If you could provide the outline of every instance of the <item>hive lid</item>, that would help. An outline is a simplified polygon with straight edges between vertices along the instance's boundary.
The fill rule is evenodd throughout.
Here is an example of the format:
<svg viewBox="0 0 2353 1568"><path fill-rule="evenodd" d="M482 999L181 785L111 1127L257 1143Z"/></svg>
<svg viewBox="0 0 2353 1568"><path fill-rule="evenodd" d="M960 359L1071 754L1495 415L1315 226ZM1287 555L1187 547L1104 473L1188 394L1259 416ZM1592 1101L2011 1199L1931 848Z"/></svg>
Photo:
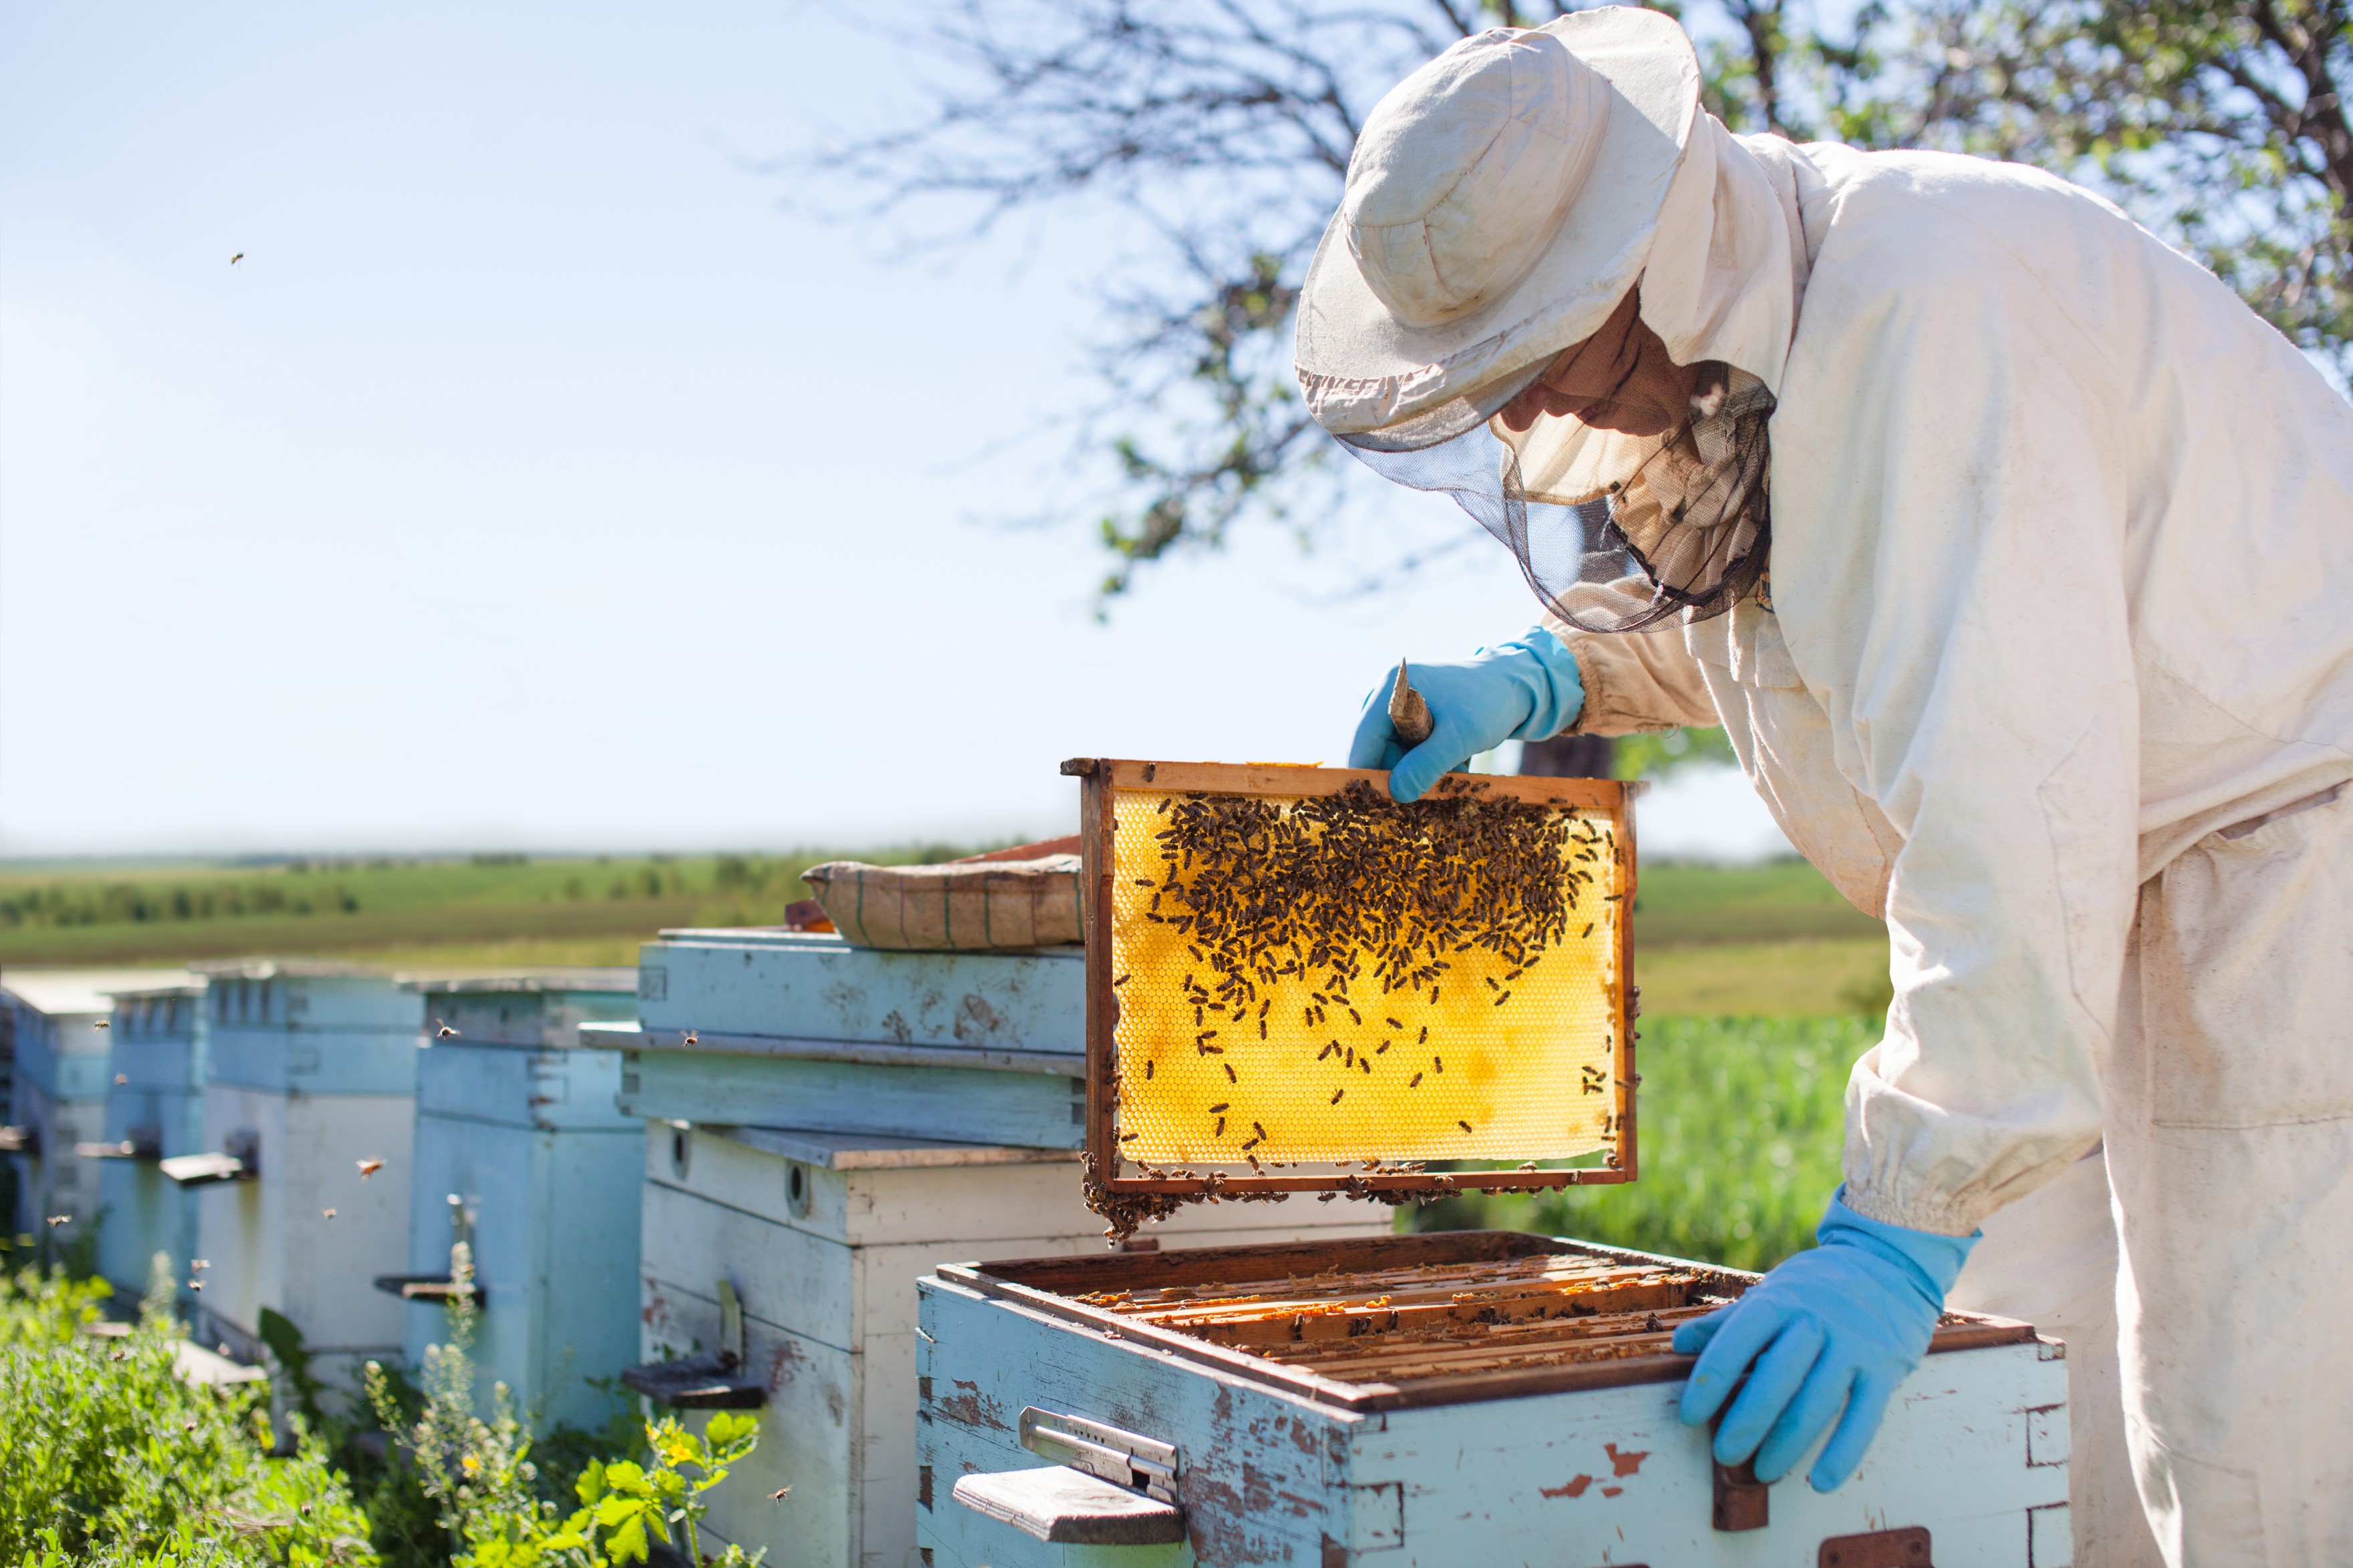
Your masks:
<svg viewBox="0 0 2353 1568"><path fill-rule="evenodd" d="M1616 781L1449 775L1419 803L1391 802L1381 772L1080 758L1062 766L1081 779L1087 930L1088 1198L1121 1235L1187 1201L1318 1192L1404 1202L1465 1188L1525 1190L1632 1180L1635 1165L1630 907L1636 879L1629 786Z"/></svg>

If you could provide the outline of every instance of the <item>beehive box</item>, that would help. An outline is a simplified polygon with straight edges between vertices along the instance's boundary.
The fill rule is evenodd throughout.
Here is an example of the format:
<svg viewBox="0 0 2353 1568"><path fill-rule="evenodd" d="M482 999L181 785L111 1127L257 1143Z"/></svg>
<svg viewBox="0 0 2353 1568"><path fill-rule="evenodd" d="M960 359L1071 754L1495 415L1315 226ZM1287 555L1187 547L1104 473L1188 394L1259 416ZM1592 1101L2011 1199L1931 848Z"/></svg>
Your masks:
<svg viewBox="0 0 2353 1568"><path fill-rule="evenodd" d="M94 1150L103 1141L111 1078L112 989L187 980L185 972L167 970L11 970L0 984L0 1009L4 1009L13 1048L9 1113L0 1139L6 1145L16 1180L17 1212L11 1217L16 1233L37 1235L56 1246L84 1240L100 1217L102 1165Z"/></svg>
<svg viewBox="0 0 2353 1568"><path fill-rule="evenodd" d="M164 1173L199 1189L198 1251L211 1265L203 1274L198 1342L227 1342L240 1360L262 1359L261 1312L266 1307L289 1319L313 1356L312 1371L344 1397L357 1391L360 1364L370 1357L397 1363L403 1354L404 1303L374 1289L375 1277L405 1271L408 1252L411 1149L424 998L385 972L332 961L289 958L198 963L208 983L203 1153L164 1163ZM384 1162L371 1175L357 1169L362 1159Z"/></svg>
<svg viewBox="0 0 2353 1568"><path fill-rule="evenodd" d="M206 1035L205 987L191 978L185 983L112 991L106 1120L100 1145L100 1200L105 1217L100 1232L100 1268L123 1301L139 1300L149 1289L154 1255L164 1253L182 1311L194 1301L185 1286L197 1241L198 1192L166 1179L158 1167L161 1160L200 1152Z"/></svg>
<svg viewBox="0 0 2353 1568"><path fill-rule="evenodd" d="M890 1137L941 1138L995 1145L1078 1149L1083 1137L1084 958L1077 947L1016 953L898 952L855 948L837 936L782 931L670 931L641 949L638 1027L598 1035L627 1048L621 1100L633 1115L699 1122L776 1122L780 1115L761 1107L790 1105L790 1124Z"/></svg>
<svg viewBox="0 0 2353 1568"><path fill-rule="evenodd" d="M619 1052L580 1044L581 1025L635 1016L637 973L615 969L413 983L423 1000L424 1050L418 1054L406 1272L379 1279L377 1287L406 1300L403 1346L409 1365L421 1366L425 1346L447 1339L446 1290L453 1240L470 1242L482 1308L472 1354L486 1384L504 1382L534 1431L563 1422L595 1428L611 1411L610 1398L586 1380L613 1378L637 1359L638 1241L645 1123L618 1109Z"/></svg>
<svg viewBox="0 0 2353 1568"><path fill-rule="evenodd" d="M1671 1353L1672 1326L1737 1295L1753 1277L1563 1240L1495 1232L1046 1259L947 1268L921 1282L917 1537L929 1568L1086 1563L1103 1568L1488 1564L1826 1564L1862 1568L2068 1563L2066 1384L2062 1349L2022 1324L1948 1313L1926 1362L1897 1391L1868 1458L1841 1489L1822 1496L1794 1475L1769 1488L1713 1464L1706 1433L1675 1418L1691 1359Z"/></svg>
<svg viewBox="0 0 2353 1568"><path fill-rule="evenodd" d="M647 1363L733 1352L761 1402L761 1447L730 1486L716 1493L709 1527L720 1539L771 1548L771 1563L910 1568L916 1558L916 1280L948 1258L1103 1251L1103 1223L1082 1202L1076 1151L997 1147L801 1130L686 1128L656 1123L648 1138L642 1247L643 1350ZM1169 1222L1170 1237L1204 1241L1357 1236L1390 1228L1388 1211L1310 1204L1293 1212L1261 1205L1201 1205ZM743 1344L731 1346L723 1332L720 1279L741 1303ZM779 1504L769 1494L788 1484L792 1492Z"/></svg>

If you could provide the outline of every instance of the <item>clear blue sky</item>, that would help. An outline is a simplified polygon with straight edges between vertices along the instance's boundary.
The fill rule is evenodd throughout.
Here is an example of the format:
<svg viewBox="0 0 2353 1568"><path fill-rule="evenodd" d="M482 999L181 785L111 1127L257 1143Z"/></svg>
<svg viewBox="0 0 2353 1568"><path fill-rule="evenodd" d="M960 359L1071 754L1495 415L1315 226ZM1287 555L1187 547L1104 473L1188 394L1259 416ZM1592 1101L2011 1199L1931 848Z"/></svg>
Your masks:
<svg viewBox="0 0 2353 1568"><path fill-rule="evenodd" d="M1341 761L1360 698L1399 653L1449 658L1525 626L1535 606L1501 549L1482 549L1381 600L1328 605L1347 552L1308 557L1271 530L1222 555L1155 574L1105 626L1091 616L1088 527L1013 531L988 520L1030 510L1060 479L1060 437L1019 439L1084 393L1088 281L1122 253L1098 213L1019 231L946 263L889 266L886 237L791 216L753 161L804 144L818 121L858 122L908 101L907 62L794 4L168 5L0 1L0 854L758 846L1068 830L1076 806L1054 764L1070 753ZM1382 551L1469 526L1442 503L1419 499L1360 531Z"/></svg>

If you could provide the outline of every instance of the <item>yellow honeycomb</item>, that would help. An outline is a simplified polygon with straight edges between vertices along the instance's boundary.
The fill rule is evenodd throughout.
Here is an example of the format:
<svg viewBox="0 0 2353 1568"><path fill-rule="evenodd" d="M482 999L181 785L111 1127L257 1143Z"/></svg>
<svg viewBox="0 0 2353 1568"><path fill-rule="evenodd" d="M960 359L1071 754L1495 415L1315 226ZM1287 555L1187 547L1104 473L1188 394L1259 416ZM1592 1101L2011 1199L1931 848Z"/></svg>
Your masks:
<svg viewBox="0 0 2353 1568"><path fill-rule="evenodd" d="M1456 826L1367 813L1340 845L1320 825L1330 797L1236 796L1114 790L1113 921L1118 1153L1132 1165L1167 1168L1310 1162L1571 1159L1616 1146L1617 924L1624 904L1615 826L1609 813L1556 806L1509 807L1545 820L1517 868L1538 880L1556 869L1561 898L1548 924L1504 908L1514 894L1476 868L1493 860L1448 839ZM1437 948L1420 896L1407 888L1449 888L1485 912ZM1216 833L1171 821L1246 797L1256 814L1219 816ZM1314 935L1369 921L1381 941L1319 944ZM1532 955L1519 945L1540 929L1544 945Z"/></svg>

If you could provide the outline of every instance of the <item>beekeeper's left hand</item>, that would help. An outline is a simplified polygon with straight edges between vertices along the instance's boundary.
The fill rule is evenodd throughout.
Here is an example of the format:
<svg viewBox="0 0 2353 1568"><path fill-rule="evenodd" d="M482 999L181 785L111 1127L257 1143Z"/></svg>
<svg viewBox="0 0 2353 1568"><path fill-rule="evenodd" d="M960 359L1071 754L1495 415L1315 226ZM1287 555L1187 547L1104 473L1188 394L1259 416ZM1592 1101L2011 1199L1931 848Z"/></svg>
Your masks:
<svg viewBox="0 0 2353 1568"><path fill-rule="evenodd" d="M1700 1353L1681 1401L1681 1420L1697 1426L1713 1417L1745 1370L1749 1377L1714 1436L1714 1458L1729 1466L1755 1457L1756 1478L1768 1483L1787 1473L1836 1419L1839 1425L1808 1476L1816 1491L1832 1491L1852 1473L1877 1432L1893 1391L1924 1357L1947 1294L1977 1238L1916 1231L1868 1219L1844 1206L1842 1185L1818 1228L1818 1247L1787 1259L1730 1307L1677 1328L1672 1343L1677 1353Z"/></svg>

